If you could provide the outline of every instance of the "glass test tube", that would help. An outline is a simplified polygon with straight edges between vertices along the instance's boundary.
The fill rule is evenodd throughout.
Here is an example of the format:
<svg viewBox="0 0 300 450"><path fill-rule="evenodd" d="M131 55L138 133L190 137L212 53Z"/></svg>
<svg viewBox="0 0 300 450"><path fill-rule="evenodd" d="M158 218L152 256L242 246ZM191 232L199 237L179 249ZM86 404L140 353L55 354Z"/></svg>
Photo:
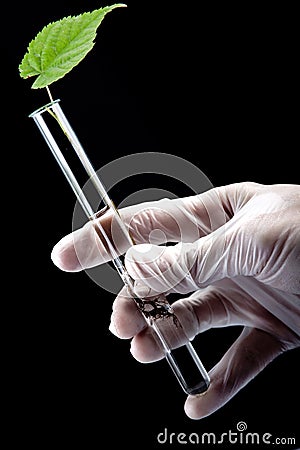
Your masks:
<svg viewBox="0 0 300 450"><path fill-rule="evenodd" d="M95 230L111 257L113 263L128 290L129 295L133 298L138 308L153 331L154 336L161 347L167 360L182 388L187 394L194 395L203 393L209 388L210 379L200 359L186 335L180 322L167 298L163 294L150 298L143 298L136 295L134 287L134 281L129 275L112 239L108 236L99 219L102 213L94 211L73 173L54 136L53 130L54 126L65 135L79 159L105 206L105 212L110 211L123 237L127 240L129 245L134 245L133 241L118 212L88 158L84 150L59 104L60 100L55 100L34 111L29 117L33 118L41 133L74 192L87 218L92 221Z"/></svg>

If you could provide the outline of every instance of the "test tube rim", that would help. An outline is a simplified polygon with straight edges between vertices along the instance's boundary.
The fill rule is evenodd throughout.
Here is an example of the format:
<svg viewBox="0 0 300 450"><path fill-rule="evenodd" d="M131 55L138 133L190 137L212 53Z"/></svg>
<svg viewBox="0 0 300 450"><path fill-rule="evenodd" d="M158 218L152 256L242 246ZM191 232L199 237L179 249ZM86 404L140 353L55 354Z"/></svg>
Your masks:
<svg viewBox="0 0 300 450"><path fill-rule="evenodd" d="M48 109L55 104L61 101L59 100L61 99L56 99L40 107L34 111L30 114L29 115L30 118L33 118L35 115L44 113Z"/></svg>

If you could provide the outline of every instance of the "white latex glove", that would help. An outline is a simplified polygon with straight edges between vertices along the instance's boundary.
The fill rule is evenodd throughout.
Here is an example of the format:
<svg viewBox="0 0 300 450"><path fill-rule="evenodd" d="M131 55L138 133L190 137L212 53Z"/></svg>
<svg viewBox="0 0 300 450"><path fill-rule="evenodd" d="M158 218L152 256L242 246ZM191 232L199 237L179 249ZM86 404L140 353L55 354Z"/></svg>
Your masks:
<svg viewBox="0 0 300 450"><path fill-rule="evenodd" d="M192 339L199 333L212 328L239 325L244 326L242 333L214 368L210 371L211 385L205 395L188 397L184 408L188 416L196 419L205 417L221 407L278 355L300 345L300 185L262 185L254 183L240 183L212 189L202 194L175 200L166 199L125 208L120 211L124 221L128 226L137 245L130 248L126 254L126 266L131 276L144 286L148 286L147 296L157 292L186 294L193 292L190 296L173 303L173 307L183 326L188 337ZM111 327L112 332L121 338L131 338L131 352L137 360L145 362L158 360L163 356L133 301L129 299L123 289L114 302ZM109 260L104 248L96 243L91 223L62 239L53 249L52 259L61 270L78 271ZM101 222L108 232L110 228L110 217L102 217ZM163 246L166 242L179 243L175 245ZM127 250L120 247L120 252Z"/></svg>

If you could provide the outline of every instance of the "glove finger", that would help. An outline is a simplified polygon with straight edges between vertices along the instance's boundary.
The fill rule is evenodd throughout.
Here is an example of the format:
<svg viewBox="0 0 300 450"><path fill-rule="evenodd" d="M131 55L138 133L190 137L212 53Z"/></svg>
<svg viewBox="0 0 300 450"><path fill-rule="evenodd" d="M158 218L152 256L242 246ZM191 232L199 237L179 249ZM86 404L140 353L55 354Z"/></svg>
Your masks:
<svg viewBox="0 0 300 450"><path fill-rule="evenodd" d="M252 277L244 277L240 276L232 279L226 278L216 282L209 286L196 291L186 299L179 301L178 305L182 304L187 306L181 316L181 320L183 324L192 324L193 332L188 336L192 339L196 335L212 328L217 328L229 326L241 326L254 327L275 336L276 338L285 342L293 347L299 340L290 327L290 321L287 325L282 319L283 313L283 299L282 302L281 315L277 315L264 305L263 300L267 300L271 301L271 293L273 302L276 302L276 292L271 292L267 290L256 290L260 286L259 282ZM196 316L197 320L192 319ZM297 316L295 313L295 321ZM290 310L292 313L292 306Z"/></svg>
<svg viewBox="0 0 300 450"><path fill-rule="evenodd" d="M137 307L133 299L128 294L126 287L124 287L120 292L116 298L113 304L113 310L111 316L111 321L109 327L110 330L113 334L122 339L129 339L139 333L148 326L147 325L146 322L141 313Z"/></svg>
<svg viewBox="0 0 300 450"><path fill-rule="evenodd" d="M230 185L215 188L201 194L184 198L170 199L164 199L153 202L148 202L123 208L119 212L125 227L130 233L134 241L138 244L142 243L163 244L167 242L193 242L199 238L210 233L226 223L234 215L235 202L240 206L242 200L236 201L238 185ZM77 271L89 268L111 260L111 256L95 232L94 224L99 222L119 253L123 255L130 245L128 239L124 235L118 224L118 218L111 213L107 212L99 218L89 222L83 227L62 238L54 247L51 254L52 261L61 269L67 271ZM242 196L246 195L246 190L241 188Z"/></svg>
<svg viewBox="0 0 300 450"><path fill-rule="evenodd" d="M193 419L199 419L208 416L220 408L225 404L235 395L275 358L285 350L283 344L272 336L263 331L252 328L244 328L243 332L230 348L219 362L210 372L211 385L206 393L201 396L189 396L186 401L185 406L185 411L188 416Z"/></svg>
<svg viewBox="0 0 300 450"><path fill-rule="evenodd" d="M221 327L240 324L239 320L232 315L230 309L224 306L226 299L217 291L213 287L209 287L194 294L187 298L178 300L172 303L173 310L181 325L186 336L186 340L193 340L197 334L210 328ZM116 325L120 331L119 317L126 328L123 333L129 335L131 332L133 337L131 344L131 352L136 359L141 362L152 362L163 358L164 354L153 333L149 327L145 327L145 323L142 320L141 316L135 316L135 322L133 325L131 317L128 322L125 316L124 305L118 303L114 309L113 316L117 311L119 316L114 318ZM174 340L170 339L170 346L174 348L177 342L174 336ZM138 329L139 333L132 334Z"/></svg>

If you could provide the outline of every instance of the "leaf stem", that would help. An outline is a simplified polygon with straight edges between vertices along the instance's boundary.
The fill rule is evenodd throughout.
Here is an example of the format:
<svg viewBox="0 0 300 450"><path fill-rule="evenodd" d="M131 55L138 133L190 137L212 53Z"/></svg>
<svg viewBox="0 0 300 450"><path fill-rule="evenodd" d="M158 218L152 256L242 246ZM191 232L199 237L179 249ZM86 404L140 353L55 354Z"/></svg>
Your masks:
<svg viewBox="0 0 300 450"><path fill-rule="evenodd" d="M57 121L63 132L67 135L67 134L62 124L57 116L50 108L46 108L50 115ZM52 104L54 101L51 92L48 86L49 85L45 86L51 102Z"/></svg>
<svg viewBox="0 0 300 450"><path fill-rule="evenodd" d="M66 130L63 124L60 120L56 113L52 111L49 107L46 107L47 112L55 119L63 132L68 138L70 141L70 139ZM51 93L48 87L49 86L46 86L51 102L55 102L54 101L52 97Z"/></svg>
<svg viewBox="0 0 300 450"><path fill-rule="evenodd" d="M46 89L48 94L51 102L53 102L53 98L49 88L47 84Z"/></svg>

